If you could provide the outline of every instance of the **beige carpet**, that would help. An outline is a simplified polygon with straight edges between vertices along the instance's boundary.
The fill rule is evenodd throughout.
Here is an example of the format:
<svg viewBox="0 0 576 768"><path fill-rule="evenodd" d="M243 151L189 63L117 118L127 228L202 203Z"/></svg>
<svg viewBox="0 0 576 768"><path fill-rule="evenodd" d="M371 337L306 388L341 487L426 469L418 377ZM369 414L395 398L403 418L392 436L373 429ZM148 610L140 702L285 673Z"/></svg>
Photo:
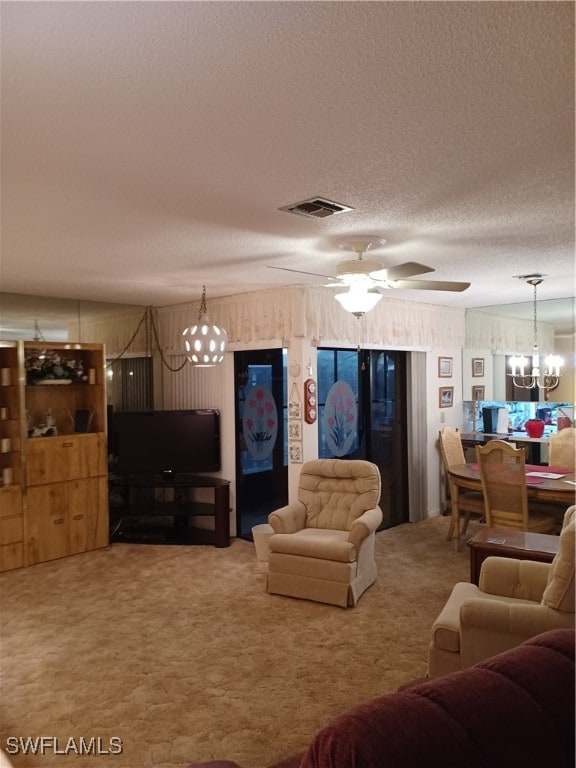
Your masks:
<svg viewBox="0 0 576 768"><path fill-rule="evenodd" d="M12 756L14 766L133 768L181 768L190 762L218 758L233 759L246 768L260 768L305 748L314 732L333 716L370 697L395 690L402 683L425 674L430 627L456 581L469 579L468 547L457 553L446 540L449 518L434 518L420 523L403 525L377 534L378 580L351 610L265 594L265 566L256 560L254 544L236 539L228 549L117 544L106 549L1 575L1 747L9 736L56 736L61 747L70 739L101 737L104 748L113 735L123 740L123 754L106 756ZM470 523L471 534L479 523Z"/></svg>

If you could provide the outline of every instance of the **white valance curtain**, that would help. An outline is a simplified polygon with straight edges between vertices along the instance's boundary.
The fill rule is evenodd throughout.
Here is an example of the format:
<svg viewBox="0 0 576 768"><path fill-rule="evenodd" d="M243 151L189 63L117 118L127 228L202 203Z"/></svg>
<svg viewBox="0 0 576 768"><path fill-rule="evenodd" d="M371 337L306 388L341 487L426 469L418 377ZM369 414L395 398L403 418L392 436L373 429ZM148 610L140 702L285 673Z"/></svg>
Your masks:
<svg viewBox="0 0 576 768"><path fill-rule="evenodd" d="M212 321L227 330L230 343L246 344L273 339L309 338L321 342L325 340L379 347L422 350L463 347L465 339L464 310L400 300L386 294L375 308L360 320L348 313L334 300L333 293L324 288L303 286L277 290L261 291L208 300L208 312ZM100 341L106 344L107 356L112 357L125 349L146 311L142 311L93 320L83 320L81 328L70 326L70 338L81 336L83 340ZM200 305L199 301L187 304L153 309L161 347L165 354L182 355L180 343L183 329L197 322ZM130 346L130 353L146 354L151 332L143 323Z"/></svg>

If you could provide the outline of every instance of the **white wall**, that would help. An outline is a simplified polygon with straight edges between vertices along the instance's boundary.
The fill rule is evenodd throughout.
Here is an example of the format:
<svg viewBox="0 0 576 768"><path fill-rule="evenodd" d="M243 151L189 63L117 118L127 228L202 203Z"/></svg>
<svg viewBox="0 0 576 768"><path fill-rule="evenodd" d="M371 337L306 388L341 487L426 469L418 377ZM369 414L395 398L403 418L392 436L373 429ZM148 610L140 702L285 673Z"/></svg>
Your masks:
<svg viewBox="0 0 576 768"><path fill-rule="evenodd" d="M427 401L427 413L428 439L427 443L428 457L427 498L428 502L427 515L434 516L442 513L441 470L441 461L438 443L438 434L444 426L450 426L461 429L463 421L462 392L462 351L460 347L435 349L427 354L426 372L428 384L426 393ZM438 369L438 357L452 357L452 377L440 377ZM453 387L453 403L451 407L440 407L440 388Z"/></svg>

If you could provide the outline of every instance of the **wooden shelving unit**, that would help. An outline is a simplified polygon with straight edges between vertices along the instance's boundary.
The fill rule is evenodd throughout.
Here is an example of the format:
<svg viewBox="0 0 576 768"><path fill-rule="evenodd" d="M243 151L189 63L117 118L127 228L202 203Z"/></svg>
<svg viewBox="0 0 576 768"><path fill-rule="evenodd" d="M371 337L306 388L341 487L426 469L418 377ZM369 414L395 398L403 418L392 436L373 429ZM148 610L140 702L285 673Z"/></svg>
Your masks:
<svg viewBox="0 0 576 768"><path fill-rule="evenodd" d="M22 452L23 442L22 419L22 390L21 386L22 364L22 350L19 342L0 341L0 571L15 569L23 566L25 561L23 499L22 489L23 477L23 463Z"/></svg>
<svg viewBox="0 0 576 768"><path fill-rule="evenodd" d="M108 499L107 476L105 360L103 345L25 341L21 342L0 342L0 373L8 383L0 387L0 420L0 439L9 439L10 453L0 455L3 482L0 491L0 571L71 555L108 545ZM30 360L42 361L46 355L59 356L66 367L70 360L80 373L72 379L46 379L44 371L30 370Z"/></svg>

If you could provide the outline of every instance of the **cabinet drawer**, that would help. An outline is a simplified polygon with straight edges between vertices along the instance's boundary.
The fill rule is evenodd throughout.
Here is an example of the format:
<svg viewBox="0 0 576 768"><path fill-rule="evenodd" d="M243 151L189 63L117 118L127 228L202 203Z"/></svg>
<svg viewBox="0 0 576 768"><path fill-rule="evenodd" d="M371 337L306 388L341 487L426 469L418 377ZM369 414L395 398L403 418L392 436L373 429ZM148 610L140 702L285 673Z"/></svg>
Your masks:
<svg viewBox="0 0 576 768"><path fill-rule="evenodd" d="M23 541L23 520L22 516L14 516L0 519L0 545L10 544Z"/></svg>
<svg viewBox="0 0 576 768"><path fill-rule="evenodd" d="M0 546L0 572L6 571L23 567L24 565L24 550L22 542L18 543L10 544Z"/></svg>
<svg viewBox="0 0 576 768"><path fill-rule="evenodd" d="M21 488L16 486L9 486L0 488L0 518L9 517L16 515L20 515L22 512L22 499Z"/></svg>
<svg viewBox="0 0 576 768"><path fill-rule="evenodd" d="M27 485L37 485L53 482L57 482L85 477L91 477L106 474L106 455L104 433L90 433L92 434L71 435L43 438L29 438L27 445Z"/></svg>

